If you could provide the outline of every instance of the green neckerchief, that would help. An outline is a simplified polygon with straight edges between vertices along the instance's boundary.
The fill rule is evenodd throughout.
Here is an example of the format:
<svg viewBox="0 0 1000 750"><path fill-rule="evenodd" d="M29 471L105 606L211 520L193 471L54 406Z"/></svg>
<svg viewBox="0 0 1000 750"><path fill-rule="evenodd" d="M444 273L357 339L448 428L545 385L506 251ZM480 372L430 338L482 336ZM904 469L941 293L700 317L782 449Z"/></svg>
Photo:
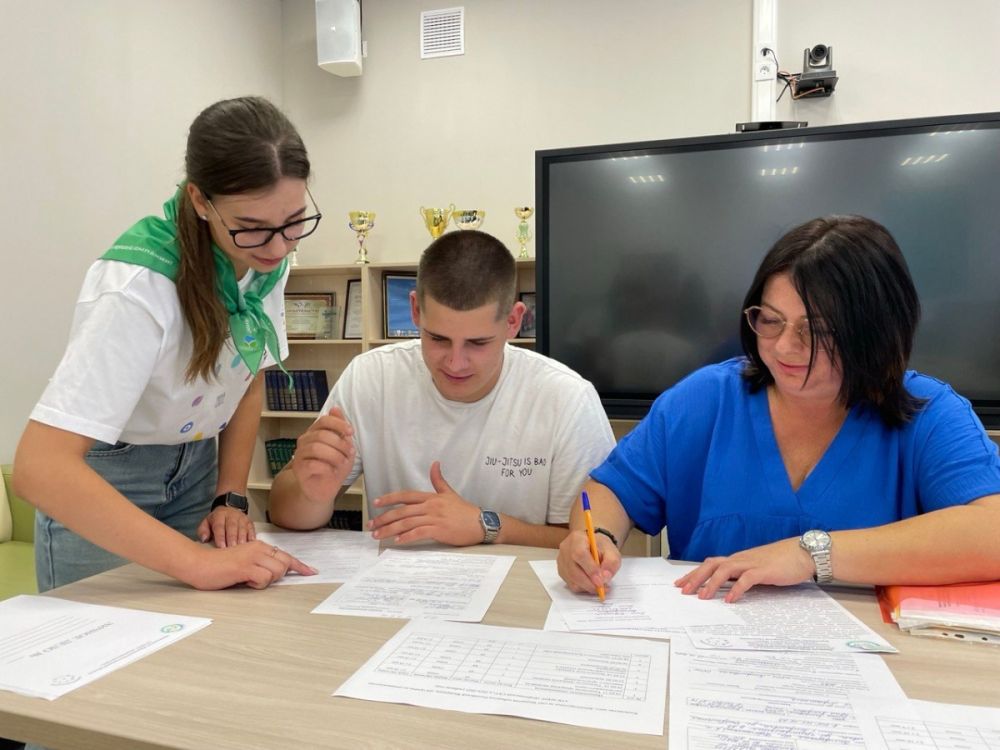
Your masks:
<svg viewBox="0 0 1000 750"><path fill-rule="evenodd" d="M288 374L281 362L279 342L273 325L263 308L263 299L282 278L287 266L286 258L275 271L264 274L253 271L253 277L246 291L241 293L231 260L212 242L218 293L229 315L229 325L233 343L240 357L253 375L257 374L266 349L282 371ZM164 218L149 216L139 221L126 231L101 258L120 261L146 267L175 281L178 273L180 249L177 239L177 208L182 187L163 206Z"/></svg>

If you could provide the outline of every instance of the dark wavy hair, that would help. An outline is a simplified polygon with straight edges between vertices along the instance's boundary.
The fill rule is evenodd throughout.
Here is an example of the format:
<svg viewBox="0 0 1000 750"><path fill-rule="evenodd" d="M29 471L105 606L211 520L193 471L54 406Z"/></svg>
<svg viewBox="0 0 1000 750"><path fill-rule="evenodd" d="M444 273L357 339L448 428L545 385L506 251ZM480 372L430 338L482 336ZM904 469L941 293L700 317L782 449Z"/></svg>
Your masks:
<svg viewBox="0 0 1000 750"><path fill-rule="evenodd" d="M838 365L843 377L839 397L847 409L862 401L870 403L888 426L899 426L909 421L924 403L906 390L903 383L920 314L919 300L905 260L892 235L880 224L866 217L848 215L816 218L790 230L772 247L763 260L744 299L743 309L760 304L765 283L776 274L788 274L804 304L808 320L824 320L825 336L812 338L808 378L819 346L825 349ZM754 392L774 382L772 376L759 355L757 336L741 315L741 344L749 361L742 373Z"/></svg>

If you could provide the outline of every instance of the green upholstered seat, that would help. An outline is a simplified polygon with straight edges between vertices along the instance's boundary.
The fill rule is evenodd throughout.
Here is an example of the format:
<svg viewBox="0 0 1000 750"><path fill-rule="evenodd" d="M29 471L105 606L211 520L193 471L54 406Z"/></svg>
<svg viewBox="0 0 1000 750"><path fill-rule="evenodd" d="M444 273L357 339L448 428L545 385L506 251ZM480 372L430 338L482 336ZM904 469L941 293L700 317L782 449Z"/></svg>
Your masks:
<svg viewBox="0 0 1000 750"><path fill-rule="evenodd" d="M11 484L12 466L6 465L1 468L12 522L12 532L10 541L0 542L0 600L8 598L17 594L37 593L37 587L35 573L33 541L34 537L34 508L12 492Z"/></svg>

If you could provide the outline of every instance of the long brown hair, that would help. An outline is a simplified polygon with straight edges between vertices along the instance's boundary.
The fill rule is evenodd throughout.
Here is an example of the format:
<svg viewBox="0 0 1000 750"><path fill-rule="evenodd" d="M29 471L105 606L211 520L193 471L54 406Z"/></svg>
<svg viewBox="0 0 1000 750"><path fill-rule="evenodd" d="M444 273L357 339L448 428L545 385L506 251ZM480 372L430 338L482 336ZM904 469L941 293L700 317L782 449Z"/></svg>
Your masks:
<svg viewBox="0 0 1000 750"><path fill-rule="evenodd" d="M208 198L218 195L234 195L268 189L284 177L307 179L310 173L309 159L301 138L287 117L269 101L258 96L219 101L202 111L190 126L185 159L186 178ZM218 294L211 235L208 223L200 220L186 190L181 190L177 219L180 262L176 285L181 307L193 337L193 351L186 373L187 380L210 377L229 331L228 314Z"/></svg>

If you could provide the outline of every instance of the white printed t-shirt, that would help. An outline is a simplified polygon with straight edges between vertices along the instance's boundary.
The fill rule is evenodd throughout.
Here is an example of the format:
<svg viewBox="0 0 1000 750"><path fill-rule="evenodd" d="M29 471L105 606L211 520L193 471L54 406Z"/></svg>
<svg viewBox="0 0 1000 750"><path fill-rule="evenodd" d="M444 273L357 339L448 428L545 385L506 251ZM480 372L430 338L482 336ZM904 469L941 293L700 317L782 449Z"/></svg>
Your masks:
<svg viewBox="0 0 1000 750"><path fill-rule="evenodd" d="M352 483L363 470L370 515L378 515L370 501L390 492L404 490L433 491L429 475L432 462L440 461L444 478L467 502L535 524L567 524L571 507L590 471L601 464L614 446L614 437L596 391L590 383L564 365L534 352L506 345L499 382L487 396L474 403L449 401L439 393L423 360L419 339L377 348L354 358L336 383L324 406L324 413L338 405L355 428L356 462L346 484Z"/></svg>
<svg viewBox="0 0 1000 750"><path fill-rule="evenodd" d="M209 380L199 377L186 383L185 375L193 349L193 338L182 311L174 282L165 276L142 266L111 260L97 260L88 270L75 310L68 346L56 371L29 419L108 443L121 441L143 445L170 445L215 437L229 422L253 377L227 337L214 368L217 377ZM263 308L275 327L282 360L289 355L282 304L287 272L263 300ZM249 270L237 284L245 292L255 275ZM266 351L260 368L276 363Z"/></svg>

